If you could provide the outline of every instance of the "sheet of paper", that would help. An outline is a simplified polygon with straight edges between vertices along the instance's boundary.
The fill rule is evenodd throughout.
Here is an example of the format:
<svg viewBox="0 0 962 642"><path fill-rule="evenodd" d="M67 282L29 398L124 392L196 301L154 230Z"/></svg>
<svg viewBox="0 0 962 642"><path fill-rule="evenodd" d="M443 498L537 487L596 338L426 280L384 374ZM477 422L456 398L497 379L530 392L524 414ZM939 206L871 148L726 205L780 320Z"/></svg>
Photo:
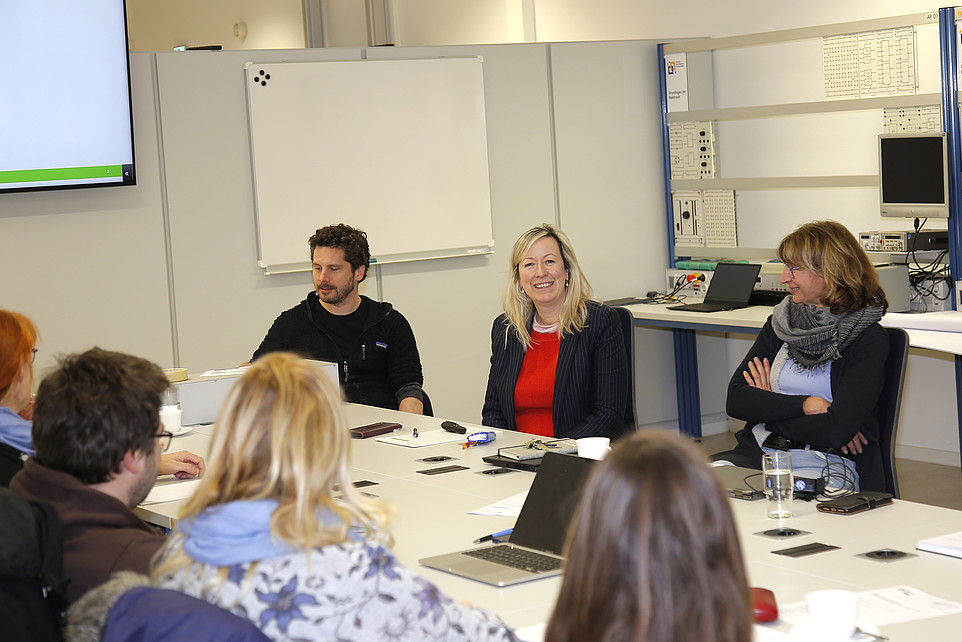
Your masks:
<svg viewBox="0 0 962 642"><path fill-rule="evenodd" d="M219 377L239 375L243 374L249 366L243 366L243 367L224 369L215 369L206 371L198 376L203 377Z"/></svg>
<svg viewBox="0 0 962 642"><path fill-rule="evenodd" d="M471 511L467 514L476 515L513 517L518 518L522 506L527 496L528 492L526 491L480 508Z"/></svg>
<svg viewBox="0 0 962 642"><path fill-rule="evenodd" d="M754 624L752 642L780 642L790 640L791 638L789 634L775 629L766 627L758 624Z"/></svg>
<svg viewBox="0 0 962 642"><path fill-rule="evenodd" d="M878 627L945 615L962 613L962 604L939 598L907 586L896 586L888 588L859 593L858 620ZM782 620L795 624L808 622L807 605L803 602L780 605L778 614Z"/></svg>
<svg viewBox="0 0 962 642"><path fill-rule="evenodd" d="M962 531L950 534L926 539L919 542L917 546L919 550L929 551L957 557L962 557Z"/></svg>
<svg viewBox="0 0 962 642"><path fill-rule="evenodd" d="M185 499L191 496L196 489L199 479L193 479L189 480L180 480L157 484L143 501L141 505L181 500Z"/></svg>
<svg viewBox="0 0 962 642"><path fill-rule="evenodd" d="M415 439L411 433L407 432L397 435L393 435L376 438L380 442L387 443L412 448L416 448L460 441L465 441L466 435L455 434L440 429L428 431L421 431Z"/></svg>
<svg viewBox="0 0 962 642"><path fill-rule="evenodd" d="M209 435L213 435L214 423L198 423L187 426L182 426L182 432L175 433L175 436L179 436L194 431L202 434Z"/></svg>
<svg viewBox="0 0 962 642"><path fill-rule="evenodd" d="M543 642L546 630L546 623L539 624L521 628L515 630L515 637L522 642Z"/></svg>

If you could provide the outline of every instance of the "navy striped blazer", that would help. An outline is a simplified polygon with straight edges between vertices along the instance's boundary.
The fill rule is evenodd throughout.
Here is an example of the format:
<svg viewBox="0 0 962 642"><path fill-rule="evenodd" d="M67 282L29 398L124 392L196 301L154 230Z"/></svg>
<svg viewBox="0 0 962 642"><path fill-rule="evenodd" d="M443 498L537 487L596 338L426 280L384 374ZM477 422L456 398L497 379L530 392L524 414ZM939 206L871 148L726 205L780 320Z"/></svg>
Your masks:
<svg viewBox="0 0 962 642"><path fill-rule="evenodd" d="M554 386L552 415L555 437L576 438L592 436L605 436L615 439L628 431L625 418L629 389L628 363L622 331L615 310L589 300L586 326L581 332L564 335L561 339ZM524 356L524 348L512 329L508 329L507 317L502 314L494 322L492 330L492 350L491 363L481 421L485 426L516 430L514 402L516 384Z"/></svg>

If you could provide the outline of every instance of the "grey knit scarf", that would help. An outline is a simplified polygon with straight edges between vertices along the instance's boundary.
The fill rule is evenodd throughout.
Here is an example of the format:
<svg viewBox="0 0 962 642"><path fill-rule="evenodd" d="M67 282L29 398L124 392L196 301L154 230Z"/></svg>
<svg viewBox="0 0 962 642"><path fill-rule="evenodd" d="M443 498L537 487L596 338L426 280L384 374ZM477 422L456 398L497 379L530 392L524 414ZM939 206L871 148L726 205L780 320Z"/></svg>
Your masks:
<svg viewBox="0 0 962 642"><path fill-rule="evenodd" d="M866 328L879 321L883 313L883 307L871 305L848 313L832 314L828 308L793 303L790 297L786 297L773 309L772 322L776 336L787 344L790 357L804 369L814 369L840 357L840 353ZM882 302L877 293L873 298L873 302Z"/></svg>

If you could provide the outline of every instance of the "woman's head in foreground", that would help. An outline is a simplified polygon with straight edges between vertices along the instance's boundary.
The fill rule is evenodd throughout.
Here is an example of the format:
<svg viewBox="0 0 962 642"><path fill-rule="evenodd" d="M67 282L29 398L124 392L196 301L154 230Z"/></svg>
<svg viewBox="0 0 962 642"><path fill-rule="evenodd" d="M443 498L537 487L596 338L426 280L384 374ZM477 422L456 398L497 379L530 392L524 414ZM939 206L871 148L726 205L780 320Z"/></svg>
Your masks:
<svg viewBox="0 0 962 642"><path fill-rule="evenodd" d="M688 640L747 642L751 639L751 605L741 551L728 499L704 457L695 446L674 433L648 429L622 439L591 474L568 536L567 559L561 592L545 636L549 642L584 640L641 640L649 642Z"/></svg>

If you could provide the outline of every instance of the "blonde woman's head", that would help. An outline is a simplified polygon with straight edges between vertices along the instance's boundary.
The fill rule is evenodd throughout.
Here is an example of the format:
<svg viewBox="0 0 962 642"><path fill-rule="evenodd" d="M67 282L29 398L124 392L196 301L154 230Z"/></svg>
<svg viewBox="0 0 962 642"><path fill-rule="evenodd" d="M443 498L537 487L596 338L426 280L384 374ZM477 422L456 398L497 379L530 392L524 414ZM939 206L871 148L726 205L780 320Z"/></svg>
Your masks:
<svg viewBox="0 0 962 642"><path fill-rule="evenodd" d="M191 517L214 505L240 500L271 499L280 503L270 522L273 535L294 545L310 548L344 541L351 525L363 526L376 539L385 523L387 514L384 508L369 501L354 490L348 468L350 437L342 415L336 386L324 372L309 362L287 353L272 353L257 360L232 388L218 416L205 474L196 492L185 507L182 516ZM341 519L335 526L322 526L321 509L326 509ZM334 502L335 492L341 500Z"/></svg>

